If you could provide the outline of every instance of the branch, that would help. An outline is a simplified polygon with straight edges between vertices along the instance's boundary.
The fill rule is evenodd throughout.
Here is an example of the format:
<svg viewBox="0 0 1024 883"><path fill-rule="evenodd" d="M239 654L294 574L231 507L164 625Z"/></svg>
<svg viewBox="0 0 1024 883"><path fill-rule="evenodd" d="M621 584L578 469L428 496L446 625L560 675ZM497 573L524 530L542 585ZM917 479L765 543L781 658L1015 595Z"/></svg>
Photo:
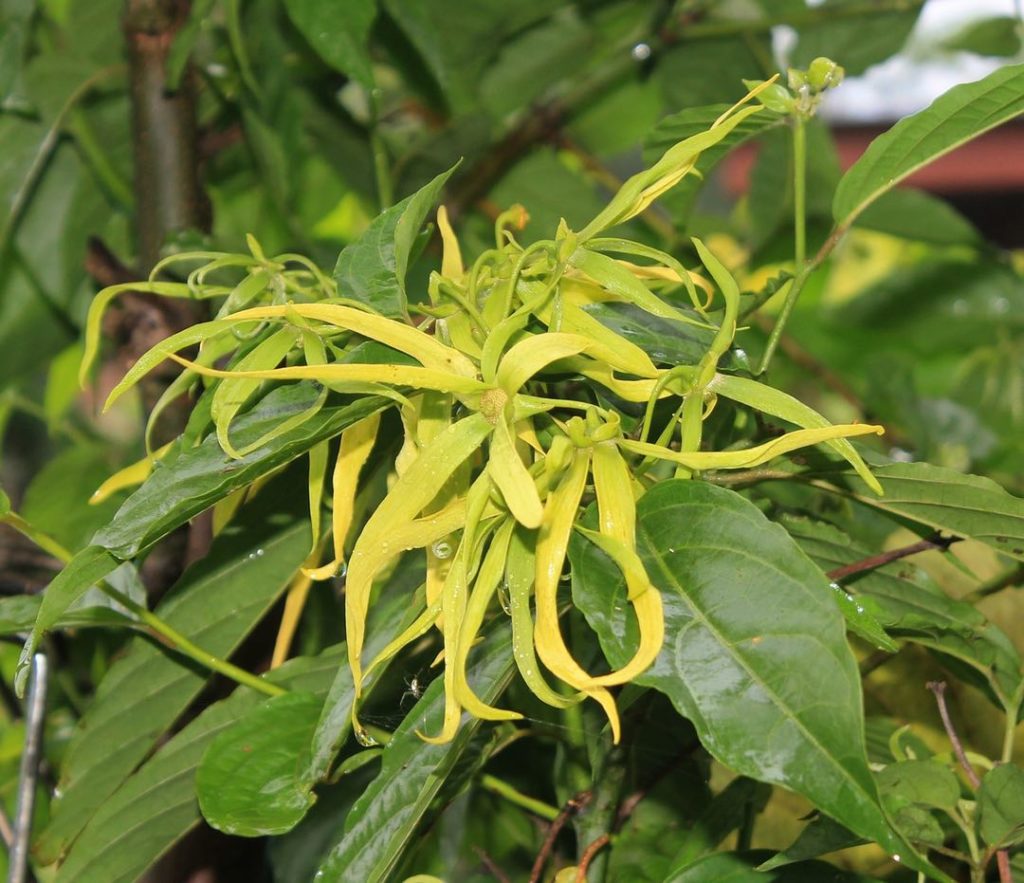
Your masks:
<svg viewBox="0 0 1024 883"><path fill-rule="evenodd" d="M586 883L587 877L587 871L592 860L601 849L610 842L610 837L608 833L604 833L594 840L585 850L580 860L577 870L576 883Z"/></svg>
<svg viewBox="0 0 1024 883"><path fill-rule="evenodd" d="M593 796L592 791L583 791L568 800L549 827L546 837L532 867L528 883L539 883L545 865L553 848L558 835L570 819L588 805Z"/></svg>
<svg viewBox="0 0 1024 883"><path fill-rule="evenodd" d="M944 537L936 533L929 537L903 547L874 555L828 571L826 576L837 582L850 576L867 571L873 570L899 559L923 552L933 550L946 551L953 543L961 541L959 537Z"/></svg>
<svg viewBox="0 0 1024 883"><path fill-rule="evenodd" d="M967 757L961 742L951 719L945 699L946 682L941 681L927 682L927 687L935 696L938 710L945 730L953 748L955 754L973 789L977 790L981 783L980 778Z"/></svg>

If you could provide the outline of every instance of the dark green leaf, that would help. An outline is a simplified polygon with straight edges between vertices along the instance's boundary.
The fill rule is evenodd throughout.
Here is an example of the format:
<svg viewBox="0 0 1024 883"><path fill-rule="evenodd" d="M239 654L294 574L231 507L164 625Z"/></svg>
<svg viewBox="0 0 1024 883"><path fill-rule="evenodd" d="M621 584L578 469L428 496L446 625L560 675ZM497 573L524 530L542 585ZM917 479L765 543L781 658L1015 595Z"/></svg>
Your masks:
<svg viewBox="0 0 1024 883"><path fill-rule="evenodd" d="M155 642L137 637L105 676L92 703L74 735L61 770L61 797L54 803L51 824L39 835L37 853L51 860L67 848L93 813L115 792L201 690L209 676ZM218 536L207 556L184 574L157 612L167 622L210 653L228 656L263 616L288 583L309 551L309 522L291 522L280 497L272 484Z"/></svg>
<svg viewBox="0 0 1024 883"><path fill-rule="evenodd" d="M718 853L708 856L669 878L665 883L871 883L871 879L852 872L842 870L832 865L818 861L804 862L764 871L758 869L773 855L767 851L755 851L744 853Z"/></svg>
<svg viewBox="0 0 1024 883"><path fill-rule="evenodd" d="M439 175L418 191L385 211L374 220L360 238L343 249L339 256L334 272L341 296L360 301L385 316L408 319L406 286L406 276L413 247L425 220L435 205L446 182L457 166Z"/></svg>
<svg viewBox="0 0 1024 883"><path fill-rule="evenodd" d="M425 63L443 90L445 99L454 112L464 112L476 103L480 80L490 61L508 36L547 16L551 10L546 0L526 0L513 4L495 0L478 0L470 5L461 6L455 14L448 0L385 0L384 6L422 56Z"/></svg>
<svg viewBox="0 0 1024 883"><path fill-rule="evenodd" d="M121 558L132 557L231 492L308 451L317 442L336 435L348 426L380 408L385 401L374 398L362 398L348 404L329 404L295 430L277 438L239 459L229 458L221 449L214 435L209 436L194 448L172 451L141 487L130 496L107 527L96 534L93 541ZM308 383L273 389L258 405L234 423L232 428L234 441L241 448L273 429L280 421L308 409L319 393Z"/></svg>
<svg viewBox="0 0 1024 883"><path fill-rule="evenodd" d="M376 0L348 0L343 5L329 0L286 0L285 5L290 19L324 61L369 89L374 87L374 79L367 44L368 35L376 14Z"/></svg>
<svg viewBox="0 0 1024 883"><path fill-rule="evenodd" d="M902 560L854 576L846 586L859 597L867 597L877 605L878 619L892 634L903 637L964 662L982 675L982 679L1006 700L1012 695L1021 677L1021 659L1009 638L971 605L948 597L924 573L908 562ZM859 545L834 526L801 518L786 517L781 522L806 553L826 571L864 559L873 554L867 548Z"/></svg>
<svg viewBox="0 0 1024 883"><path fill-rule="evenodd" d="M109 605L82 604L89 599L87 594L67 610L52 627L54 631L58 630L91 627L133 627L137 621ZM30 631L37 618L43 595L18 595L0 598L0 635L13 635Z"/></svg>
<svg viewBox="0 0 1024 883"><path fill-rule="evenodd" d="M454 740L448 744L435 745L424 742L416 732L434 733L439 729L443 714L443 696L441 679L436 679L397 730L383 752L381 772L349 813L344 837L334 846L322 865L317 879L323 883L357 880L375 883L389 879L418 824L481 724L475 717L464 720ZM508 683L514 666L509 649L510 629L505 625L492 632L471 658L469 679L474 692L485 702L492 703Z"/></svg>
<svg viewBox="0 0 1024 883"><path fill-rule="evenodd" d="M1024 842L1024 771L1012 764L1007 763L996 766L985 774L978 793L978 829L987 846L1011 846Z"/></svg>
<svg viewBox="0 0 1024 883"><path fill-rule="evenodd" d="M873 201L921 167L990 129L1024 112L1024 65L1012 65L1000 68L979 81L954 87L934 101L928 108L902 120L874 141L840 181L833 203L833 215L837 223L848 225Z"/></svg>
<svg viewBox="0 0 1024 883"><path fill-rule="evenodd" d="M839 585L833 583L834 597L846 621L849 630L877 648L896 653L900 647L886 634L878 619L879 610L872 600L856 598L847 592Z"/></svg>
<svg viewBox="0 0 1024 883"><path fill-rule="evenodd" d="M872 507L906 518L952 535L979 540L1012 557L1024 561L1024 499L1013 496L987 477L961 474L953 470L915 462L911 463L896 463L872 468L886 492L882 497L875 496L859 478L845 473L836 483L840 491Z"/></svg>
<svg viewBox="0 0 1024 883"><path fill-rule="evenodd" d="M1013 16L996 16L971 22L943 43L943 48L952 51L966 51L988 56L1003 57L1012 57L1018 54L1021 48L1020 25L1019 19Z"/></svg>
<svg viewBox="0 0 1024 883"><path fill-rule="evenodd" d="M660 86L668 109L688 108L717 103L731 104L741 98L746 90L741 80L761 78L764 73L759 53L771 52L770 41L765 34L681 41L660 55L654 74Z"/></svg>
<svg viewBox="0 0 1024 883"><path fill-rule="evenodd" d="M65 611L91 587L108 576L121 563L104 548L94 545L87 547L77 554L46 588L33 629L20 655L15 680L16 689L21 696L25 688L31 660L44 634L57 625Z"/></svg>
<svg viewBox="0 0 1024 883"><path fill-rule="evenodd" d="M216 737L205 753L196 774L196 788L203 815L212 826L228 834L250 837L285 833L298 823L315 800L302 773L309 770L309 752L311 739L324 699L308 693L289 693L271 699L255 708L233 726Z"/></svg>
<svg viewBox="0 0 1024 883"><path fill-rule="evenodd" d="M761 813L771 795L771 789L764 784L745 777L738 777L716 796L703 814L682 837L682 843L669 865L668 876L680 873L717 847L731 832L740 828L751 813Z"/></svg>
<svg viewBox="0 0 1024 883"><path fill-rule="evenodd" d="M603 324L641 348L656 362L673 366L678 365L697 364L706 351L714 335L714 330L654 316L637 307L627 304L596 304L585 307L586 311Z"/></svg>
<svg viewBox="0 0 1024 883"><path fill-rule="evenodd" d="M793 843L760 866L759 870L768 870L866 843L864 839L859 837L826 815L819 813L807 824Z"/></svg>
<svg viewBox="0 0 1024 883"><path fill-rule="evenodd" d="M246 688L240 688L227 699L213 704L172 738L89 817L82 819L87 825L60 868L60 883L133 883L160 856L201 820L195 793L195 773L203 754L216 736L234 725L264 697ZM267 679L292 690L322 694L345 653L343 646L334 646L316 658L297 658L268 674Z"/></svg>
<svg viewBox="0 0 1024 883"><path fill-rule="evenodd" d="M908 851L893 833L881 809L865 755L859 674L846 640L842 617L829 593L828 581L778 525L771 524L757 508L735 493L699 481L664 481L642 497L638 505L638 545L650 578L664 595L666 643L654 666L638 680L665 693L696 728L707 750L737 772L798 791L839 821L897 854ZM572 546L574 600L595 630L613 667L628 661L636 641L635 621L626 615L625 583L596 547L576 537Z"/></svg>
<svg viewBox="0 0 1024 883"><path fill-rule="evenodd" d="M967 219L956 211L949 203L926 192L910 188L899 188L884 194L856 218L855 226L878 231L902 238L926 242L938 245L976 245L979 241L978 231Z"/></svg>
<svg viewBox="0 0 1024 883"><path fill-rule="evenodd" d="M856 0L830 0L819 23L803 25L799 28L799 41L789 61L792 66L805 67L817 56L827 56L843 66L849 76L863 73L868 67L883 61L901 50L912 30L920 12L921 3L907 10L853 9L851 14L844 14L842 6L860 7ZM831 15L827 7L835 11Z"/></svg>

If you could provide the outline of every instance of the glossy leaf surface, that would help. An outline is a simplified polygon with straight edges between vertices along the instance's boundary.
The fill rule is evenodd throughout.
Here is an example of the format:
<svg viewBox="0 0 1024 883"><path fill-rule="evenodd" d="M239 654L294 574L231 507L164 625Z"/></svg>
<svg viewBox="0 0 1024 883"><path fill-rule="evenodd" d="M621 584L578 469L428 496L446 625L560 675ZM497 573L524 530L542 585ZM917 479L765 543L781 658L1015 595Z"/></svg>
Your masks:
<svg viewBox="0 0 1024 883"><path fill-rule="evenodd" d="M837 223L848 224L878 197L918 169L975 137L1024 112L1024 65L1012 65L1000 68L977 82L956 86L939 97L926 109L904 119L874 140L857 162L846 172L836 191L833 204L833 215Z"/></svg>
<svg viewBox="0 0 1024 883"><path fill-rule="evenodd" d="M665 599L666 643L654 666L638 680L663 692L695 726L707 750L739 773L796 790L858 833L901 851L880 806L865 756L859 675L844 636L843 620L824 576L783 531L738 494L699 481L664 481L642 497L638 505L638 546L650 577ZM625 615L625 585L595 548L576 541L573 556L573 600L587 617L613 667L628 659L636 640L635 624Z"/></svg>
<svg viewBox="0 0 1024 883"><path fill-rule="evenodd" d="M424 222L436 203L445 184L454 171L454 167L434 178L419 191L386 210L374 220L358 240L344 248L340 254L334 272L340 296L360 301L386 317L407 318L406 274L415 242Z"/></svg>

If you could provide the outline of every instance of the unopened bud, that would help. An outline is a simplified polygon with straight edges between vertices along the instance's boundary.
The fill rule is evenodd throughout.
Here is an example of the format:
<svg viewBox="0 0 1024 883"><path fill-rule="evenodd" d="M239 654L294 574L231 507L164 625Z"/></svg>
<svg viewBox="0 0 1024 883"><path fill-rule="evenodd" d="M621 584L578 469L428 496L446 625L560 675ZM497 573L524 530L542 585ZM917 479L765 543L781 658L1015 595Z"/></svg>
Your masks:
<svg viewBox="0 0 1024 883"><path fill-rule="evenodd" d="M823 57L818 57L811 62L806 75L808 84L815 92L821 92L837 86L842 82L845 72L843 68L830 59Z"/></svg>

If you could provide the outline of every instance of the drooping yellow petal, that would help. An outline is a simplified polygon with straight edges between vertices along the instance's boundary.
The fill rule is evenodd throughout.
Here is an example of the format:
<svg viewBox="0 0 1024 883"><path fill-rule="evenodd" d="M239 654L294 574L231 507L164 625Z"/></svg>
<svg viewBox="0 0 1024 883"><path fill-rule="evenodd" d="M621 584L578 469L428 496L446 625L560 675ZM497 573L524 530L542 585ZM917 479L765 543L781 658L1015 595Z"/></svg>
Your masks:
<svg viewBox="0 0 1024 883"><path fill-rule="evenodd" d="M148 456L120 470L108 478L94 491L89 500L89 504L98 504L106 500L117 491L138 485L145 481L153 471L154 463L159 462L169 451L174 443L172 440Z"/></svg>
<svg viewBox="0 0 1024 883"><path fill-rule="evenodd" d="M885 427L865 424L842 424L828 427L793 431L761 445L741 450L720 452L679 452L657 445L624 439L619 442L621 448L642 455L678 463L688 469L697 470L751 468L791 451L839 438L846 438L872 434L882 435Z"/></svg>
<svg viewBox="0 0 1024 883"><path fill-rule="evenodd" d="M465 529L441 592L441 603L444 667L443 681L445 697L443 721L441 731L435 736L416 731L423 740L433 744L448 743L455 737L461 717L463 693L459 688L457 674L459 666L465 664L460 645L461 628L466 618L470 577L470 565L480 523L490 491L490 481L482 474L474 483L467 496Z"/></svg>
<svg viewBox="0 0 1024 883"><path fill-rule="evenodd" d="M229 432L231 423L248 399L256 393L262 381L237 375L249 370L273 370L296 345L296 335L293 329L285 328L272 333L237 361L230 369L236 376L224 379L214 391L211 406L211 416L214 422L217 437L222 450L235 460L244 456L236 450L231 441Z"/></svg>
<svg viewBox="0 0 1024 883"><path fill-rule="evenodd" d="M545 508L544 519L537 539L535 590L537 609L534 635L536 650L543 663L554 675L599 702L608 717L614 741L619 742L620 724L614 699L606 689L598 684L574 659L564 642L559 625L557 593L569 539L589 473L590 455L588 450L578 450L572 463L560 482L549 494Z"/></svg>
<svg viewBox="0 0 1024 883"><path fill-rule="evenodd" d="M321 512L329 446L328 441L323 441L316 444L309 450L308 493L312 540L311 555L318 548L320 541Z"/></svg>
<svg viewBox="0 0 1024 883"><path fill-rule="evenodd" d="M286 319L290 313L346 329L394 348L416 359L425 367L444 372L453 372L465 377L475 377L476 369L472 362L456 350L446 346L432 336L407 324L369 312L339 304L312 303L250 308L231 315L232 320L239 321L258 319Z"/></svg>
<svg viewBox="0 0 1024 883"><path fill-rule="evenodd" d="M472 690L467 680L466 667L469 652L483 623L488 606L504 576L510 541L516 523L511 519L506 519L499 527L492 538L486 554L475 579L460 627L457 657L447 659L446 664L454 669L454 687L458 701L466 711L478 718L488 720L508 720L519 719L523 716L516 712L496 708L481 701Z"/></svg>
<svg viewBox="0 0 1024 883"><path fill-rule="evenodd" d="M394 485L363 528L351 554L346 584L346 633L348 656L357 698L362 690L361 655L365 632L365 622L373 579L393 556L406 549L408 540L399 541L398 536L437 495L460 464L475 452L493 428L481 414L474 414L454 424L423 448ZM441 512L423 519L432 529L424 532L420 546L435 542L460 526L460 522L445 522Z"/></svg>
<svg viewBox="0 0 1024 883"><path fill-rule="evenodd" d="M557 708L566 708L581 701L584 697L582 693L566 696L555 691L549 686L540 671L537 661L534 644L534 622L531 610L531 604L536 568L532 537L527 537L524 530L520 528L514 532L509 550L506 571L506 581L511 612L513 640L513 654L519 672L530 691L544 703Z"/></svg>
<svg viewBox="0 0 1024 883"><path fill-rule="evenodd" d="M450 224L446 207L442 205L438 208L437 217L438 230L442 240L442 276L452 280L460 280L465 272L459 243Z"/></svg>
<svg viewBox="0 0 1024 883"><path fill-rule="evenodd" d="M354 517L354 509L360 473L367 461L377 438L380 416L377 412L355 423L342 433L337 457L332 475L333 510L332 515L333 557L331 561L320 567L306 571L307 575L314 580L328 579L336 575L344 560L344 545Z"/></svg>
<svg viewBox="0 0 1024 883"><path fill-rule="evenodd" d="M540 525L543 513L543 507L535 486L533 479L516 450L506 418L503 414L497 421L491 441L487 466L487 471L515 519L526 527L535 528Z"/></svg>
<svg viewBox="0 0 1024 883"><path fill-rule="evenodd" d="M512 346L502 358L496 373L496 381L499 387L512 397L526 382L553 362L583 353L592 346L592 341L580 335L549 332L544 334L530 336Z"/></svg>
<svg viewBox="0 0 1024 883"><path fill-rule="evenodd" d="M388 384L401 387L406 386L468 395L486 392L488 387L480 381L464 376L428 368L390 364L335 363L313 366L296 366L260 371L237 371L216 369L195 363L174 354L169 355L173 360L204 376L231 378L256 378L274 380L314 380L326 385L349 382Z"/></svg>

